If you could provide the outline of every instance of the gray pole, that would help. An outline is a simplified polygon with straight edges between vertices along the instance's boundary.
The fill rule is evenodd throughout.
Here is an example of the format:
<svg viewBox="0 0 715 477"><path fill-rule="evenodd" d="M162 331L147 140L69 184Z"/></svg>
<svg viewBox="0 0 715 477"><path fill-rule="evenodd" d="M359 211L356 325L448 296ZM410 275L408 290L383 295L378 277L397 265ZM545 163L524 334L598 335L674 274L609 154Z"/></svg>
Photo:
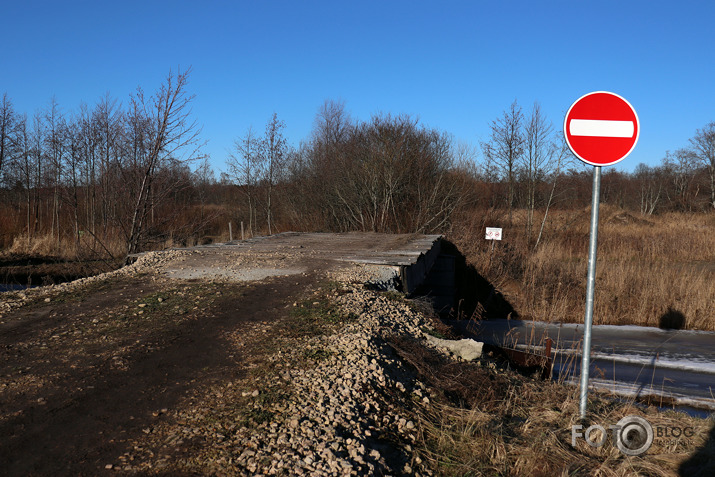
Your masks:
<svg viewBox="0 0 715 477"><path fill-rule="evenodd" d="M595 279L596 270L598 223L600 194L601 170L601 166L594 166L590 232L588 260L587 292L584 325L584 334L581 369L580 384L580 403L579 410L581 419L585 419L586 415L588 382L590 362L591 336L593 318Z"/></svg>

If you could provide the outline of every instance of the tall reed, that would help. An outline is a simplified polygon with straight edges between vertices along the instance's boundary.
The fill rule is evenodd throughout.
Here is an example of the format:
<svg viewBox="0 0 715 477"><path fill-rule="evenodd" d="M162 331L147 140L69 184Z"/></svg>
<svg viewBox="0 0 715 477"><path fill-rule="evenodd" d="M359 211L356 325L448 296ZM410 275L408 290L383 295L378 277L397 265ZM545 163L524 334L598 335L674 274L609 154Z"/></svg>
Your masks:
<svg viewBox="0 0 715 477"><path fill-rule="evenodd" d="M640 217L610 206L602 206L599 235L594 324L632 324L648 326L662 326L666 317L683 316L682 327L688 329L715 330L715 214L686 214L671 213L660 216ZM450 237L482 275L501 291L521 316L544 321L579 322L583 320L585 300L589 210L550 212L543 238L537 246L525 236L523 218L525 214L515 213L511 225L493 211L485 214L476 213L454 229ZM484 240L484 227L502 223L505 238L491 249L491 244Z"/></svg>

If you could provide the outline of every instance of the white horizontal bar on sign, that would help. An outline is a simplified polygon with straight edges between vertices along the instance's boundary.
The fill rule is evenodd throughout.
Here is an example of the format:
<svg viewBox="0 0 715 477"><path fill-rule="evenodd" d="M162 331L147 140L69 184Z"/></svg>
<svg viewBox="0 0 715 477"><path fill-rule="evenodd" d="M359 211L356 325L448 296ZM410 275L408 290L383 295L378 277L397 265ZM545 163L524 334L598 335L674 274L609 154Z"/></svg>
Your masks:
<svg viewBox="0 0 715 477"><path fill-rule="evenodd" d="M571 119L569 126L569 131L572 136L587 136L610 137L616 137L629 138L634 136L634 123L631 121L605 120Z"/></svg>

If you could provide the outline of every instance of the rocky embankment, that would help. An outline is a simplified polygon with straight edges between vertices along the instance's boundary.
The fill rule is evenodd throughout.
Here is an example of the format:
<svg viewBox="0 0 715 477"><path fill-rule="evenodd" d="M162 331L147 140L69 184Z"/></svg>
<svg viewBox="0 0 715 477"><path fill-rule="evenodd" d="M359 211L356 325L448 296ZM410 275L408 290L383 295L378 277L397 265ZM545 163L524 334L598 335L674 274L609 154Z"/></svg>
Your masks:
<svg viewBox="0 0 715 477"><path fill-rule="evenodd" d="M386 340L394 335L422 340L426 319L397 294L375 293L362 285L373 276L362 266L331 275L340 285L329 297L334 310L345 319L331 328L331 332L286 343L270 358L272 370L255 387L241 392L254 419L249 423L224 422L208 428L203 417L206 401L173 416L182 426L169 425L153 429L145 441L138 441L119 468L138 470L162 468L188 470L202 468L216 474L275 475L431 475L412 447L418 439L418 425L415 412L416 406L430 406L429 391L394 353ZM146 450L162 442L179 443L195 439L215 443L181 465L163 461L157 456L147 455ZM215 392L224 402L230 390L223 389ZM306 302L319 299L318 292ZM279 388L283 394L276 400Z"/></svg>
<svg viewBox="0 0 715 477"><path fill-rule="evenodd" d="M286 422L269 422L260 433L247 437L241 444L246 447L237 462L250 472L271 474L284 472L328 475L345 474L412 474L421 462L413 456L411 444L416 438L416 424L412 419L410 407L429 404L428 391L394 355L384 339L391 335L421 337L424 318L403 302L395 301L367 290L361 285L344 285L340 295L335 299L343 314L356 316L356 321L343 327L333 334L316 338L307 344L307 350L324 350L328 356L314 369L283 371L282 378L294 384L294 397L285 409ZM343 275L340 281L344 284L356 281Z"/></svg>

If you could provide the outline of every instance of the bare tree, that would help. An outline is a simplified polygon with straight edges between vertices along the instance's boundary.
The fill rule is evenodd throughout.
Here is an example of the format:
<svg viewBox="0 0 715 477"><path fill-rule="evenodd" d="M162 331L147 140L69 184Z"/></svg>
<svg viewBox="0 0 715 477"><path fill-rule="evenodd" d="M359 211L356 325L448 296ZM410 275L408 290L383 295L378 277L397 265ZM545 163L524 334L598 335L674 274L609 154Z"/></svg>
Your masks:
<svg viewBox="0 0 715 477"><path fill-rule="evenodd" d="M476 162L478 155L478 148L470 143L459 141L452 145L452 155L455 162L465 167L477 168ZM476 175L476 168L474 172Z"/></svg>
<svg viewBox="0 0 715 477"><path fill-rule="evenodd" d="M473 149L462 144L455 147L451 136L446 133L440 133L434 130L430 131L422 130L421 134L427 142L426 146L418 149L419 153L416 157L416 171L412 171L410 175L415 179L417 196L414 200L417 205L417 212L414 218L412 228L416 233L427 233L431 231L443 230L447 227L454 212L464 204L466 197L464 180L473 161Z"/></svg>
<svg viewBox="0 0 715 477"><path fill-rule="evenodd" d="M675 202L677 207L682 210L692 210L694 200L699 191L699 187L695 186L695 191L691 190L691 185L693 181L697 167L698 159L693 150L686 148L682 148L673 152L667 151L666 156L663 161L663 167L669 171L669 175L671 179L675 197L669 197L672 202Z"/></svg>
<svg viewBox="0 0 715 477"><path fill-rule="evenodd" d="M8 161L13 155L13 141L16 119L16 115L11 100L5 92L0 101L0 181L3 177L3 171Z"/></svg>
<svg viewBox="0 0 715 477"><path fill-rule="evenodd" d="M137 119L144 119L147 127L143 132L146 148L137 164L141 173L133 207L127 243L127 254L135 253L139 248L145 232L147 219L153 206L152 187L157 177L157 170L163 161L178 161L187 162L197 159L200 146L198 139L200 130L191 119L190 105L195 96L187 94L186 88L191 68L183 72L179 71L175 77L171 72L165 82L152 98L146 99L140 88L132 99L133 109L142 115Z"/></svg>
<svg viewBox="0 0 715 477"><path fill-rule="evenodd" d="M313 141L330 147L334 147L339 144L343 143L348 139L350 131L352 127L352 122L349 114L345 108L345 102L341 100L326 100L319 108L318 112L314 121L312 136Z"/></svg>
<svg viewBox="0 0 715 477"><path fill-rule="evenodd" d="M575 160L575 157L566 143L563 135L559 134L552 144L553 152L549 174L552 179L551 187L545 208L544 215L542 219L538 235L535 242L534 249L535 251L542 238L545 226L550 208L554 201L556 188L558 180L564 168Z"/></svg>
<svg viewBox="0 0 715 477"><path fill-rule="evenodd" d="M381 115L373 117L369 123L361 123L351 129L345 142L337 148L331 162L313 172L323 186L323 194L318 202L322 205L328 227L335 230L356 230L397 233L442 230L447 229L453 211L463 203L465 172L454 167L454 151L452 139L449 135L419 126L418 121L405 115L397 116ZM323 163L314 160L312 168Z"/></svg>
<svg viewBox="0 0 715 477"><path fill-rule="evenodd" d="M647 165L641 162L636 168L633 174L640 186L640 211L642 215L652 215L659 203L663 189L663 182L658 169Z"/></svg>
<svg viewBox="0 0 715 477"><path fill-rule="evenodd" d="M252 127L251 126L243 137L234 141L234 150L228 155L227 163L231 179L238 185L245 196L248 204L249 216L248 231L252 237L257 230L257 193L258 183L262 173L262 156L260 153L260 141L253 131Z"/></svg>
<svg viewBox="0 0 715 477"><path fill-rule="evenodd" d="M283 208L293 228L300 230L312 229L314 230L320 227L320 210L326 210L321 206L323 187L311 169L312 159L314 148L311 143L301 142L297 149L293 148L289 151L285 165L285 187L281 196Z"/></svg>
<svg viewBox="0 0 715 477"><path fill-rule="evenodd" d="M115 219L117 213L116 201L111 199L118 195L112 191L113 184L111 180L113 176L112 171L117 169L119 158L122 153L122 141L128 139L122 137L123 133L122 128L123 124L128 124L124 115L117 105L116 100L112 100L110 96L107 94L101 98L94 111L93 120L96 126L97 138L96 146L98 159L97 172L98 182L93 181L93 198L96 193L100 195L101 204L100 211L101 217L100 221L103 227L103 235L107 235L109 223ZM92 232L96 237L96 232L93 227Z"/></svg>
<svg viewBox="0 0 715 477"><path fill-rule="evenodd" d="M193 181L200 203L200 221L203 223L205 219L205 207L208 196L209 189L215 182L215 177L213 169L211 167L208 156L205 156L201 161L196 169L193 173Z"/></svg>
<svg viewBox="0 0 715 477"><path fill-rule="evenodd" d="M79 192L81 185L81 170L83 166L83 162L86 158L85 154L87 151L82 150L80 125L79 121L68 121L64 127L63 135L66 141L67 152L65 158L66 180L62 191L66 194L66 199L70 206L73 214L74 232L74 237L77 249L79 251L80 241L80 207Z"/></svg>
<svg viewBox="0 0 715 477"><path fill-rule="evenodd" d="M268 234L272 234L273 218L273 189L280 178L287 154L287 142L283 135L285 125L283 121L279 120L275 112L266 125L265 135L261 143L261 154L264 165L264 179L266 186L266 216L267 220Z"/></svg>
<svg viewBox="0 0 715 477"><path fill-rule="evenodd" d="M31 204L32 192L34 188L33 182L34 174L34 168L31 161L31 142L27 122L27 114L20 116L18 123L16 147L18 156L17 160L18 174L22 183L25 192L26 222L27 240L29 249L31 233Z"/></svg>
<svg viewBox="0 0 715 477"><path fill-rule="evenodd" d="M58 247L61 239L60 208L60 190L62 183L63 170L67 144L65 134L66 128L64 116L55 97L53 96L48 107L45 111L45 124L47 129L47 133L45 137L46 145L46 151L49 160L51 185L53 192L51 228L51 235L56 236Z"/></svg>
<svg viewBox="0 0 715 477"><path fill-rule="evenodd" d="M75 116L73 153L75 149L79 157L77 161L79 181L81 183L84 195L84 228L94 234L95 230L96 187L98 139L97 123L93 114L86 104L81 104L79 114ZM79 219L79 210L77 210L76 219ZM77 231L78 235L78 244L81 232ZM79 199L76 204L79 205Z"/></svg>
<svg viewBox="0 0 715 477"><path fill-rule="evenodd" d="M501 117L493 121L490 125L491 132L489 142L482 144L484 156L489 162L499 169L508 185L508 195L507 201L510 224L512 220L512 212L515 195L516 169L519 161L524 151L524 135L523 130L524 116L521 108L515 99L508 110L504 111Z"/></svg>
<svg viewBox="0 0 715 477"><path fill-rule="evenodd" d="M530 115L527 119L524 130L524 144L523 165L527 182L526 198L527 212L526 231L527 243L531 243L532 232L536 202L536 191L537 185L543 178L546 172L545 168L551 161L556 149L553 139L553 125L547 121L541 110L539 103L535 101Z"/></svg>
<svg viewBox="0 0 715 477"><path fill-rule="evenodd" d="M695 136L689 140L696 156L707 169L709 174L710 182L710 202L713 208L715 208L715 122L711 122L703 128L697 130Z"/></svg>
<svg viewBox="0 0 715 477"><path fill-rule="evenodd" d="M45 161L46 154L44 153L45 131L42 115L38 111L33 117L33 122L31 134L30 162L34 167L34 189L35 193L34 208L34 219L33 230L28 233L35 236L40 229L41 223L40 203L41 199L40 194L40 187L44 185L44 178L46 166Z"/></svg>
<svg viewBox="0 0 715 477"><path fill-rule="evenodd" d="M314 120L310 141L310 150L306 161L308 173L301 176L304 186L303 195L315 197L315 204L320 204L321 212L329 223L329 216L336 220L336 204L320 199L333 195L332 187L338 181L342 172L340 164L346 161L345 153L352 148L351 142L355 126L349 114L346 110L344 101L325 100L323 104L319 107Z"/></svg>

